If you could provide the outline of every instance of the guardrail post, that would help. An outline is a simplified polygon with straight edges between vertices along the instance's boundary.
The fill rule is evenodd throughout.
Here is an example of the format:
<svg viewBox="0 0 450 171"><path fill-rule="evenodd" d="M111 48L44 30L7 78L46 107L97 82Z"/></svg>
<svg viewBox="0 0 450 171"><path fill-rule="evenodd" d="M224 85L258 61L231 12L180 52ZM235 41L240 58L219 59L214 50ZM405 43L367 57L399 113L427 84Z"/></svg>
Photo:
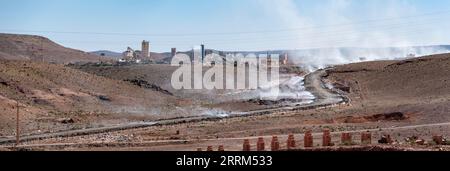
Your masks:
<svg viewBox="0 0 450 171"><path fill-rule="evenodd" d="M344 145L352 145L352 137L350 133L342 133L341 139L341 143Z"/></svg>
<svg viewBox="0 0 450 171"><path fill-rule="evenodd" d="M218 151L225 151L224 148L223 144L222 146L221 144L218 148Z"/></svg>
<svg viewBox="0 0 450 171"><path fill-rule="evenodd" d="M312 147L313 147L313 139L312 132L309 130L305 132L304 141L304 146L305 148Z"/></svg>
<svg viewBox="0 0 450 171"><path fill-rule="evenodd" d="M250 142L248 139L245 139L243 145L243 151L251 151L251 147Z"/></svg>
<svg viewBox="0 0 450 171"><path fill-rule="evenodd" d="M273 136L272 138L271 147L271 151L278 151L279 149L280 143L279 145L278 137L277 136Z"/></svg>
<svg viewBox="0 0 450 171"><path fill-rule="evenodd" d="M263 138L261 137L259 137L257 143L257 151L265 151L265 143Z"/></svg>
<svg viewBox="0 0 450 171"><path fill-rule="evenodd" d="M293 134L291 134L288 136L287 143L287 148L290 149L294 148L296 147L296 143L295 138Z"/></svg>
<svg viewBox="0 0 450 171"><path fill-rule="evenodd" d="M331 141L331 134L329 129L325 129L324 131L323 129L323 137L322 146L326 147L329 146L333 146L332 142Z"/></svg>
<svg viewBox="0 0 450 171"><path fill-rule="evenodd" d="M365 132L361 133L361 144L364 145L370 145L372 142L372 136L370 132Z"/></svg>

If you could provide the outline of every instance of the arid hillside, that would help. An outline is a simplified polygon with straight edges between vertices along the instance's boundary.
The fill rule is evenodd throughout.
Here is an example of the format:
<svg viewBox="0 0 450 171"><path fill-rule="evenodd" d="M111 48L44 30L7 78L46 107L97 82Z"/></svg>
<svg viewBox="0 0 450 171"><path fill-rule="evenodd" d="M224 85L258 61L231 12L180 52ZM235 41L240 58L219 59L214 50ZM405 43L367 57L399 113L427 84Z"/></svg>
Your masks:
<svg viewBox="0 0 450 171"><path fill-rule="evenodd" d="M411 59L403 61L391 61L371 62L339 66L330 72L331 75L341 75L338 78L344 86L359 87L362 92L359 93L362 98L366 98L374 103L381 100L394 102L399 100L404 101L421 101L425 102L430 101L450 98L450 54L443 54L441 55L427 56L416 59Z"/></svg>
<svg viewBox="0 0 450 171"><path fill-rule="evenodd" d="M0 33L0 59L18 60L22 60L43 61L49 63L63 63L86 62L97 62L101 60L103 61L110 60L97 55L88 53L81 51L64 47L52 41L47 38L39 36L27 35L6 34Z"/></svg>
<svg viewBox="0 0 450 171"><path fill-rule="evenodd" d="M290 111L238 118L228 118L218 121L205 121L126 130L117 132L45 141L47 143L93 143L92 139L100 139L107 136L115 143L114 137L126 135L133 135L129 142L142 143L142 146L109 146L96 144L88 147L80 148L85 150L191 150L213 146L223 145L226 150L242 150L244 139L250 139L252 150L256 150L255 145L259 137L263 137L266 143L271 142L272 136L276 135L282 141L286 140L289 134L294 134L298 148L304 148L304 133L310 129L314 134L314 147L320 147L323 139L322 134L324 129L332 130L331 140L335 146L329 148L336 149L347 145L341 143L341 133L350 132L353 137L352 141L357 144L361 142L361 133L369 131L372 136L371 143L378 146L385 135L390 135L393 141L391 145L381 142L382 147L388 147L393 150L416 149L449 150L448 146L433 146L432 136L441 135L448 137L450 130L450 86L448 82L450 73L450 54L443 54L399 61L379 61L359 63L337 66L325 71L318 71L325 82L334 85L334 87L343 90L339 93L351 98L349 103L326 108L317 108L294 111ZM287 149L285 143L280 143L280 148ZM173 142L174 139L180 139L180 142ZM168 140L162 144L161 139ZM426 140L429 145L424 145ZM425 142L421 146L420 142ZM73 150L69 148L64 150Z"/></svg>
<svg viewBox="0 0 450 171"><path fill-rule="evenodd" d="M70 128L82 128L88 126L98 126L121 122L132 121L141 121L145 119L160 119L174 116L177 103L177 99L173 96L149 89L141 88L130 83L118 80L114 80L90 74L77 70L55 64L38 63L28 61L4 60L0 60L0 135L9 135L14 132L15 124L16 100L19 100L21 120L26 133L50 129L54 131L62 129L67 125L62 124L66 118L73 124L69 124Z"/></svg>
<svg viewBox="0 0 450 171"><path fill-rule="evenodd" d="M439 55L435 55L401 61L388 61L368 62L338 66L328 72L328 79L335 83L334 86L347 92L352 101L353 108L360 110L382 112L394 112L399 111L411 114L418 122L435 122L450 121L449 109L450 103L450 54L443 54Z"/></svg>

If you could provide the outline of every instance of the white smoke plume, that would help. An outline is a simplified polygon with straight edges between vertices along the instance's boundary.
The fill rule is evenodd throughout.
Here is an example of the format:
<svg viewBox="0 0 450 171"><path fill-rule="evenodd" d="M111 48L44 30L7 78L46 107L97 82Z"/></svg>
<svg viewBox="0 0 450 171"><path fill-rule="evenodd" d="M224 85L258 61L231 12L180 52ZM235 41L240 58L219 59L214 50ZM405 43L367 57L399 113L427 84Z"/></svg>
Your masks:
<svg viewBox="0 0 450 171"><path fill-rule="evenodd" d="M304 1L284 0L259 0L258 3L264 8L266 12L277 16L285 28L302 28L291 35L297 39L289 42L292 46L288 46L306 50L298 50L292 51L294 57L294 61L303 64L311 70L337 64L342 64L354 62L374 60L403 58L409 56L419 56L450 52L448 47L436 46L421 46L424 45L437 45L442 42L446 42L443 38L445 34L442 27L432 25L444 21L443 16L436 15L420 16L421 11L409 1L364 1L366 7L360 7L365 9L364 14L371 17L365 22L352 15L348 11L355 9L356 1L348 0L328 0L320 1L320 5L311 7L311 2ZM301 10L306 8L301 5L308 5L307 8L312 8L308 13ZM311 11L317 16L312 17ZM418 16L408 18L404 16ZM354 47L352 48L341 48L343 47ZM420 35L426 33L426 36Z"/></svg>

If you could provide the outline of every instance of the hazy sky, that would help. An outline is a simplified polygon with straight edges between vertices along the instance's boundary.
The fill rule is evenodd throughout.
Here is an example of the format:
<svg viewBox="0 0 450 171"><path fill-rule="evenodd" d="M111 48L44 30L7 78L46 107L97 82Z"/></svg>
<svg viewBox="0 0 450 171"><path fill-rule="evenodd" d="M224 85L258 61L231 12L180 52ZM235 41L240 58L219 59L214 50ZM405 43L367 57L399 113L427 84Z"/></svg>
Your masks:
<svg viewBox="0 0 450 171"><path fill-rule="evenodd" d="M208 48L227 50L303 49L308 48L354 46L369 47L450 44L450 1L445 0L261 0L0 0L0 32L34 34L45 36L63 45L87 51L102 50L124 51L128 45L139 50L141 41L145 39L151 41L152 51L170 51L170 47L176 47L180 50L186 50L195 45L205 43Z"/></svg>

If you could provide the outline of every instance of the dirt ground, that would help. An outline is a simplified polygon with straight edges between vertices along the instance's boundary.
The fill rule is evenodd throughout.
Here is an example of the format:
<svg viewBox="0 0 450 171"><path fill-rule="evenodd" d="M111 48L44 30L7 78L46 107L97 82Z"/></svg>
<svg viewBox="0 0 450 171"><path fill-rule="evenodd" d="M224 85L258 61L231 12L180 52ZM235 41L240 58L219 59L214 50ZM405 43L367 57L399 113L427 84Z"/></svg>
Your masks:
<svg viewBox="0 0 450 171"><path fill-rule="evenodd" d="M345 132L353 133L353 139L357 144L361 132L369 131L373 134L372 143L377 145L377 141L383 134L389 134L397 143L388 147L400 150L448 150L448 146L434 146L430 138L434 135L441 135L448 136L450 132L450 83L450 54L443 54L402 61L389 61L369 62L337 66L328 70L323 80L338 89L351 100L349 104L309 110L282 112L264 115L222 119L222 120L191 122L172 125L165 125L82 136L63 138L57 138L27 142L24 147L34 150L113 150L164 151L185 150L190 151L211 146L224 145L225 150L242 150L242 143L244 139L249 139L254 146L258 137L265 137L266 147L273 135L277 135L281 141L281 148L286 148L285 144L288 134L294 134L299 146L302 146L303 133L311 129L313 133L315 146L321 146L321 131L326 128L332 131L333 142L339 145L340 133ZM429 142L427 146L408 143L405 139L414 136L422 138Z"/></svg>
<svg viewBox="0 0 450 171"><path fill-rule="evenodd" d="M60 45L42 36L26 35L8 34L0 33L0 59L15 60L29 61L64 64L79 62L91 62L108 61L112 61L109 59L104 57L89 53L78 50L67 48Z"/></svg>
<svg viewBox="0 0 450 171"><path fill-rule="evenodd" d="M189 103L180 103L184 100L154 90L142 88L124 81L110 79L90 74L66 67L62 65L22 61L0 60L0 138L3 136L10 136L15 134L15 125L17 105L16 100L19 101L20 115L23 134L36 134L61 130L80 129L92 127L97 127L119 123L161 119L169 117L178 117L184 115L184 113L176 110L177 107L189 106ZM162 111L166 115L159 115Z"/></svg>

